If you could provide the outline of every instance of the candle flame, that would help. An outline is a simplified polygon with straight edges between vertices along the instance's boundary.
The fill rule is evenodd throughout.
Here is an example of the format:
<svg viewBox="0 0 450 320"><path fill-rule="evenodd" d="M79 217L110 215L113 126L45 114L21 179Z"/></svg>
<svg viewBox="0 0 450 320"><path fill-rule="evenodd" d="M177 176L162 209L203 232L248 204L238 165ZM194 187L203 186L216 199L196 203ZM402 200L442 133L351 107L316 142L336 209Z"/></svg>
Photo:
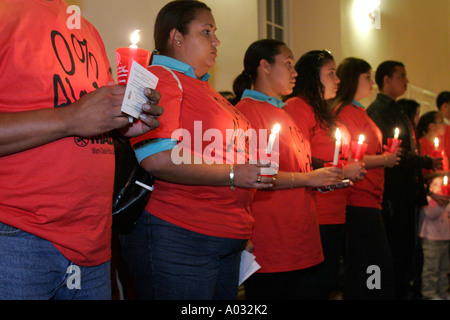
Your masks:
<svg viewBox="0 0 450 320"><path fill-rule="evenodd" d="M140 38L139 34L140 30L135 30L132 34L130 38L131 42L133 47L137 47L137 43L139 42Z"/></svg>
<svg viewBox="0 0 450 320"><path fill-rule="evenodd" d="M275 124L275 125L272 130L273 135L274 134L278 134L280 130L280 124Z"/></svg>
<svg viewBox="0 0 450 320"><path fill-rule="evenodd" d="M434 140L434 144L437 149L439 146L439 139L436 137Z"/></svg>
<svg viewBox="0 0 450 320"><path fill-rule="evenodd" d="M394 137L396 139L398 139L400 130L398 129L400 128L395 128L395 132Z"/></svg>
<svg viewBox="0 0 450 320"><path fill-rule="evenodd" d="M448 178L449 177L445 176L443 178L443 184L446 186L448 183Z"/></svg>
<svg viewBox="0 0 450 320"><path fill-rule="evenodd" d="M359 141L358 142L359 144L363 144L364 140L365 140L365 136L361 134L359 137Z"/></svg>
<svg viewBox="0 0 450 320"><path fill-rule="evenodd" d="M335 134L336 140L341 140L341 133L339 128L336 128L336 132Z"/></svg>

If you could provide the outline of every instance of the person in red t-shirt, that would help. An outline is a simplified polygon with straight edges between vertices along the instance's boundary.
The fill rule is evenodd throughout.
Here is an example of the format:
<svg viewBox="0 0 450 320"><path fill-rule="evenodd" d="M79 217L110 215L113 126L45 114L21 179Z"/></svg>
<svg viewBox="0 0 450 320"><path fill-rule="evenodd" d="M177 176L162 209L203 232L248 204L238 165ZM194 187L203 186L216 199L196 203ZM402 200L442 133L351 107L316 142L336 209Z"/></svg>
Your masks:
<svg viewBox="0 0 450 320"><path fill-rule="evenodd" d="M161 93L160 103L164 108L164 114L160 119L160 128L131 140L140 164L157 179L150 200L133 231L123 237L123 253L134 275L138 294L141 299L203 299L237 299L240 255L252 233L253 223L250 207L256 189L272 187L273 177L259 177L261 165L248 163L248 152L245 147L246 132L251 129L248 120L207 82L209 69L214 66L220 42L216 35L216 23L209 7L198 1L172 1L162 8L155 21L155 44L159 54L154 54L149 70L159 78L156 89Z"/></svg>
<svg viewBox="0 0 450 320"><path fill-rule="evenodd" d="M261 269L244 282L246 299L252 300L257 299L313 299L315 286L310 277L311 267L315 266L323 260L314 200L315 192L305 187L321 187L342 181L342 170L336 167L322 168L314 171L311 165L311 154L309 141L284 109L285 104L277 98L291 93L297 74L294 68L294 57L291 51L283 42L270 39L264 39L255 42L248 47L244 59L244 71L234 80L233 87L237 100L241 100L236 104L237 109L247 117L259 136L264 136L262 131L269 131L276 124L280 124L279 141L279 171L272 191L257 191L252 206L252 212L255 219L252 241L257 262L261 265Z"/></svg>
<svg viewBox="0 0 450 320"><path fill-rule="evenodd" d="M111 299L110 277L112 200L114 177L114 147L109 131L121 128L129 136L143 133L160 125L157 120L148 116L130 126L127 115L122 114L121 108L125 87L114 85L103 43L96 29L81 16L79 28L70 29L67 24L69 17L67 4L61 0L0 0L0 7L0 112L0 184L2 188L0 200L0 299ZM152 103L145 106L147 116L149 110L156 116L162 113L162 108ZM69 283L78 277L79 282Z"/></svg>
<svg viewBox="0 0 450 320"><path fill-rule="evenodd" d="M398 164L400 150L394 153L383 151L381 131L368 116L364 108L358 101L371 95L373 83L371 76L371 67L366 61L356 58L346 58L338 67L336 72L341 82L335 99L333 99L332 105L336 114L349 130L353 141L362 133L365 137L365 142L368 146L363 160L366 166L367 174L363 180L355 183L349 190L346 219L346 235L344 291L344 299L392 299L394 295L393 290L393 269L391 252L388 244L381 214L381 207L384 185L384 167L392 167ZM381 272L381 280L380 287L376 290L367 285L371 266L377 266Z"/></svg>
<svg viewBox="0 0 450 320"><path fill-rule="evenodd" d="M343 123L338 121L329 108L327 101L335 96L339 80L335 74L336 68L333 56L327 50L314 50L303 55L295 65L298 75L296 84L292 93L287 101L286 110L293 118L298 126L304 129L305 134L311 143L311 150L314 166L321 167L326 163L332 163L335 155L335 144L336 140L335 133L339 127L341 135L341 146L339 154L339 163L343 168L344 176L358 182L365 175L364 163L359 161L348 161L351 140L350 134ZM329 192L316 194L316 202L318 219L325 261L315 269L315 298L323 300L329 299L331 292L335 286L343 247L345 219L347 201L348 187Z"/></svg>

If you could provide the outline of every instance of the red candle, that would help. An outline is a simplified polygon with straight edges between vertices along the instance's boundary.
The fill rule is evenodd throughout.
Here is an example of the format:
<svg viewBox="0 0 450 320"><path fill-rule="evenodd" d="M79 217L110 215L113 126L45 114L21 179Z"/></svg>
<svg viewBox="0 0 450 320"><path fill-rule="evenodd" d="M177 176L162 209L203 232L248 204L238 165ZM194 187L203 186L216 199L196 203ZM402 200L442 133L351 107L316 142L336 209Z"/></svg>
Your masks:
<svg viewBox="0 0 450 320"><path fill-rule="evenodd" d="M395 128L394 138L392 140L392 144L390 150L391 153L397 152L396 151L399 145L399 138L398 140L399 134L399 128Z"/></svg>
<svg viewBox="0 0 450 320"><path fill-rule="evenodd" d="M148 67L150 60L151 56L150 52L144 49L138 48L137 44L139 41L139 30L135 30L132 34L130 38L132 44L127 47L116 48L116 60L117 72L118 84L126 85L127 83L128 77L133 61L137 62L146 68Z"/></svg>
<svg viewBox="0 0 450 320"><path fill-rule="evenodd" d="M356 151L354 159L357 160L359 160L361 151L361 148L364 142L365 137L363 136L365 135L361 135L359 136L359 140L358 142Z"/></svg>

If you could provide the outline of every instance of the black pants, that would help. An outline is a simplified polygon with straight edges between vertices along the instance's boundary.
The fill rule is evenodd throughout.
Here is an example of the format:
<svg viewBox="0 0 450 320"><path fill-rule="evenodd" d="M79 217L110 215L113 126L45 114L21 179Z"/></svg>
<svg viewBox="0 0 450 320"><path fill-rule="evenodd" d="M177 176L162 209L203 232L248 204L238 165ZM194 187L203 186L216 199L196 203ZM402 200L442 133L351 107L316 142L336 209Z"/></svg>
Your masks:
<svg viewBox="0 0 450 320"><path fill-rule="evenodd" d="M393 267L392 258L386 235L384 226L380 210L374 208L356 207L348 206L346 220L346 245L345 254L344 299L352 300L354 299L373 300L377 299L384 300L389 300L394 298L393 274ZM379 288L370 286L371 279L379 280L380 284ZM380 278L371 278L376 276L378 269ZM373 267L378 268L374 271Z"/></svg>
<svg viewBox="0 0 450 320"><path fill-rule="evenodd" d="M394 199L389 199L385 198L383 205L382 215L393 259L394 267L395 295L395 299L405 299L411 290L410 283L413 278L414 255L417 247L417 217L415 204L412 197L404 197L399 195Z"/></svg>
<svg viewBox="0 0 450 320"><path fill-rule="evenodd" d="M314 287L313 294L314 294L313 299L322 300L328 300L332 291L337 285L337 278L340 264L340 260L343 253L345 224L334 224L330 225L320 225L320 230L321 240L324 258L323 262L311 270L312 275L311 275Z"/></svg>
<svg viewBox="0 0 450 320"><path fill-rule="evenodd" d="M314 290L314 286L312 274L315 270L315 267L305 269L286 272L266 273L256 273L251 276L244 282L245 294L246 300L313 300L315 295Z"/></svg>

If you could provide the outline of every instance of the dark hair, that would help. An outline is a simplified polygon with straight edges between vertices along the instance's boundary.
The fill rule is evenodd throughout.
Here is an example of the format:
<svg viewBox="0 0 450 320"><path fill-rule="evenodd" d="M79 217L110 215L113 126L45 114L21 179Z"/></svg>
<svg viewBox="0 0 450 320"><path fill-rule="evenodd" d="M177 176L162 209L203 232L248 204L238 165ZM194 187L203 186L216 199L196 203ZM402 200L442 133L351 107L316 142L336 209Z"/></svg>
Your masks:
<svg viewBox="0 0 450 320"><path fill-rule="evenodd" d="M444 178L445 174L444 172L440 171L441 172L437 171L439 172L433 172L424 176L424 181L428 186L432 183L434 179L439 178Z"/></svg>
<svg viewBox="0 0 450 320"><path fill-rule="evenodd" d="M444 103L446 103L450 102L450 92L448 91L442 91L438 96L436 100L436 104L439 110L441 108Z"/></svg>
<svg viewBox="0 0 450 320"><path fill-rule="evenodd" d="M381 63L378 67L376 71L375 78L375 80L380 91L381 90L383 89L384 81L384 77L386 76L391 77L394 72L396 67L404 67L404 64L400 62L391 60L389 60Z"/></svg>
<svg viewBox="0 0 450 320"><path fill-rule="evenodd" d="M275 61L275 57L281 52L279 47L286 46L285 42L273 39L263 39L254 42L247 48L244 58L244 69L241 74L236 77L233 83L233 91L235 95L234 105L239 102L245 89L250 89L257 77L257 71L261 60L265 60L272 65Z"/></svg>
<svg viewBox="0 0 450 320"><path fill-rule="evenodd" d="M396 103L402 113L404 114L410 119L411 123L414 123L414 117L416 116L417 110L420 106L420 105L417 101L408 99L400 99Z"/></svg>
<svg viewBox="0 0 450 320"><path fill-rule="evenodd" d="M300 57L295 66L295 69L298 74L295 86L292 93L288 98L302 96L307 99L307 101L313 108L318 126L323 129L327 128L332 129L335 125L335 118L329 107L327 102L324 98L325 88L320 79L320 71L323 66L334 59L330 52L326 50L315 50L307 53Z"/></svg>
<svg viewBox="0 0 450 320"><path fill-rule="evenodd" d="M188 33L188 25L195 19L195 15L198 10L204 9L210 11L212 10L207 5L200 1L184 0L175 0L165 5L158 13L155 23L154 33L155 51L161 54L166 55L170 53L171 46L169 44L170 33L174 28L184 35Z"/></svg>
<svg viewBox="0 0 450 320"><path fill-rule="evenodd" d="M429 124L436 123L436 118L438 114L438 111L429 111L421 116L417 127L418 131L418 138L424 136L428 131Z"/></svg>
<svg viewBox="0 0 450 320"><path fill-rule="evenodd" d="M336 96L332 101L332 106L334 107L341 104L336 113L337 115L342 108L349 104L353 101L358 88L359 80L361 74L369 72L371 70L371 66L369 63L362 59L351 57L345 59L341 62L337 68L336 74L340 80L338 90Z"/></svg>

